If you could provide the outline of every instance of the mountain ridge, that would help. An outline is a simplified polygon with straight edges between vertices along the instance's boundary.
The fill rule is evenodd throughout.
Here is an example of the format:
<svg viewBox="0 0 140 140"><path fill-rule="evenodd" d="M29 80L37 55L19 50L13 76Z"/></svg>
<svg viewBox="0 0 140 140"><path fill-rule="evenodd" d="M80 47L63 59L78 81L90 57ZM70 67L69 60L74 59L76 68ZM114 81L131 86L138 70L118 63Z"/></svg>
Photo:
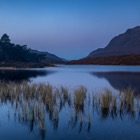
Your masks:
<svg viewBox="0 0 140 140"><path fill-rule="evenodd" d="M87 56L81 59L77 60L70 61L66 64L84 64L109 65L140 65L140 26L136 26L136 27L126 30L126 32L118 35L119 36L114 37L105 48L99 48L93 51Z"/></svg>
<svg viewBox="0 0 140 140"><path fill-rule="evenodd" d="M140 54L140 26L137 26L131 29L129 29L124 33L120 34L112 39L109 43L105 48L100 48L96 50L91 52L87 57L94 57L111 56L116 56L125 55Z"/></svg>

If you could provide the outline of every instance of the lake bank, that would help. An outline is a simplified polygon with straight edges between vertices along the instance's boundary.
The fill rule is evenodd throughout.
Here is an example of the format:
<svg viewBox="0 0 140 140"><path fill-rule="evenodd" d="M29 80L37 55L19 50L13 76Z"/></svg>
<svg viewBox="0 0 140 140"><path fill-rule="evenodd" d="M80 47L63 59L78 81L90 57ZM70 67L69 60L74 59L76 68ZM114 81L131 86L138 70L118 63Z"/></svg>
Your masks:
<svg viewBox="0 0 140 140"><path fill-rule="evenodd" d="M121 66L122 65L126 66L124 65L128 66L126 65L133 66L139 66L140 64L140 55L121 55L119 56L112 56L96 57L88 57L81 59L77 60L73 60L66 63L68 65L91 65L89 64L96 65L115 65L113 66L117 65L119 66L119 65Z"/></svg>
<svg viewBox="0 0 140 140"><path fill-rule="evenodd" d="M8 68L11 69L20 69L23 68L21 69L28 68L40 68L51 67L55 67L55 65L54 64L40 63L26 62L17 62L13 61L11 62L1 62L0 65L0 69L5 69L3 68L8 69Z"/></svg>

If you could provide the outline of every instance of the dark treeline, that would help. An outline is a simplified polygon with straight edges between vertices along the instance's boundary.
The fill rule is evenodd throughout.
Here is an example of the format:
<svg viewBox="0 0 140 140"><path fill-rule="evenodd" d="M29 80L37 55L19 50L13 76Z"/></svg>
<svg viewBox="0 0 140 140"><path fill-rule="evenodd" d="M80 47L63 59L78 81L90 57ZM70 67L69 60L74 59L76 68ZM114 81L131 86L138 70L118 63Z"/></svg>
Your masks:
<svg viewBox="0 0 140 140"><path fill-rule="evenodd" d="M14 61L19 62L33 62L37 63L42 61L43 60L45 56L42 54L33 53L32 50L25 45L23 45L15 44L11 43L11 41L8 35L6 34L5 34L1 37L0 42L0 62L12 62L12 61L16 62Z"/></svg>

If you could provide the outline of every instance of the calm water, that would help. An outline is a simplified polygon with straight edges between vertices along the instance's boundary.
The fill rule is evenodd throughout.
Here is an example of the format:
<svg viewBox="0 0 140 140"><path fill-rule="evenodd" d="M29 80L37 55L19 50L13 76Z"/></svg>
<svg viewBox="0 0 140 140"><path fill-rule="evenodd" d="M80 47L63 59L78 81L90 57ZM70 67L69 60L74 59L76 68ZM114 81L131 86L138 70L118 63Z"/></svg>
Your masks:
<svg viewBox="0 0 140 140"><path fill-rule="evenodd" d="M38 127L37 123L29 120L22 120L22 116L15 115L15 107L11 101L2 102L0 99L0 139L5 140L43 140L41 139L48 140L93 140L91 139L100 140L140 140L140 114L139 112L132 115L126 113L125 111L123 115L117 112L114 117L111 113L105 116L101 115L98 111L93 108L91 103L89 109L86 108L85 111L78 113L78 114L73 111L66 105L63 109L59 111L59 119L56 121L51 118L50 114L46 110L45 117L45 130L42 132ZM16 81L18 82L28 80L26 81L37 83L41 82L46 83L50 83L56 86L64 85L72 89L80 85L83 85L88 88L89 92L91 91L100 91L106 87L110 89L115 92L119 91L126 88L131 87L138 93L140 92L140 66L94 66L66 66L60 65L57 67L32 70L17 70L19 71L1 70L0 73L0 79L6 82L9 81ZM91 116L90 117L90 124L87 120L87 115ZM81 120L80 114L82 114L82 124Z"/></svg>
<svg viewBox="0 0 140 140"><path fill-rule="evenodd" d="M31 81L38 82L42 82L46 83L48 82L52 84L57 86L64 85L72 88L80 85L84 85L86 87L90 90L99 91L105 88L109 88L115 91L116 90L122 90L120 89L131 87L136 90L140 91L140 85L139 87L140 79L140 66L91 66L93 65L83 66L85 65L80 66L74 65L76 66L65 66L61 65L58 67L53 68L49 68L43 69L49 72L45 75L47 76L39 76L36 78L30 78Z"/></svg>

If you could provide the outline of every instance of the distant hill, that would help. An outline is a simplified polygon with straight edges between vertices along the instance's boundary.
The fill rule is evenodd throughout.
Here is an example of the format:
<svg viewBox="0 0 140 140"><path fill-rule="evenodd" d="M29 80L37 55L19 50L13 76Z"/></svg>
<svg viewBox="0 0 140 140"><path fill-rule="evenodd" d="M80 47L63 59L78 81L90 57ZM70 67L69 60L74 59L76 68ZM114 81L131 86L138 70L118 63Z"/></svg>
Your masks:
<svg viewBox="0 0 140 140"><path fill-rule="evenodd" d="M5 34L1 37L0 42L0 67L40 67L49 66L56 63L64 63L64 60L61 58L60 58L53 54L51 54L47 52L43 52L35 50L33 50L29 48L25 45L22 46L18 44L15 44L11 43L11 42L8 35L6 34Z"/></svg>
<svg viewBox="0 0 140 140"><path fill-rule="evenodd" d="M140 65L140 26L137 26L137 27L130 29L129 29L124 33L117 36L113 38L105 48L100 48L96 50L91 52L88 56L82 59L74 61L69 62L68 64L76 64L74 63L81 64L102 64L121 65Z"/></svg>
<svg viewBox="0 0 140 140"><path fill-rule="evenodd" d="M34 53L39 55L43 55L44 56L43 61L49 64L63 63L67 61L68 60L66 60L55 55L50 53L36 50L32 50L29 52Z"/></svg>

